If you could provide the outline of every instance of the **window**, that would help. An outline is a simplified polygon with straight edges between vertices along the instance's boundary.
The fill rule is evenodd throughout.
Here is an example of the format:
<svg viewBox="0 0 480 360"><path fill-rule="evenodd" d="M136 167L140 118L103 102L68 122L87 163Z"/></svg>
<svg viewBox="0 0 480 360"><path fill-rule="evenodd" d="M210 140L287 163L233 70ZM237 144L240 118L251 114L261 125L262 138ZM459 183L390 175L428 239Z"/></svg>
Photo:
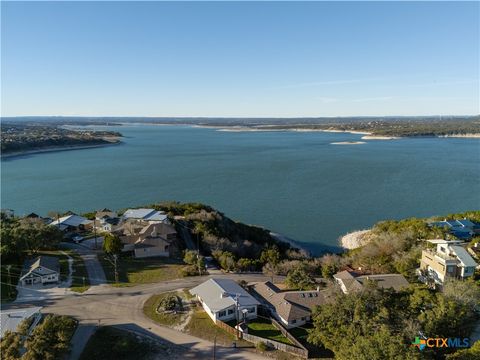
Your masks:
<svg viewBox="0 0 480 360"><path fill-rule="evenodd" d="M254 313L255 311L255 307L251 307L253 308L248 308L248 312L250 313Z"/></svg>
<svg viewBox="0 0 480 360"><path fill-rule="evenodd" d="M440 247L440 251L445 253L446 251L444 247Z"/></svg>
<svg viewBox="0 0 480 360"><path fill-rule="evenodd" d="M301 297L305 298L305 294L303 293L302 292Z"/></svg>
<svg viewBox="0 0 480 360"><path fill-rule="evenodd" d="M292 324L294 324L298 321L295 319L293 321L292 319Z"/></svg>
<svg viewBox="0 0 480 360"><path fill-rule="evenodd" d="M318 294L316 293L314 293L314 297L318 297Z"/></svg>
<svg viewBox="0 0 480 360"><path fill-rule="evenodd" d="M232 309L228 309L228 315L230 315L234 313L234 310Z"/></svg>
<svg viewBox="0 0 480 360"><path fill-rule="evenodd" d="M304 317L302 317L301 320L304 321L307 319Z"/></svg>
<svg viewBox="0 0 480 360"><path fill-rule="evenodd" d="M309 293L309 297L313 297L313 294L311 293Z"/></svg>
<svg viewBox="0 0 480 360"><path fill-rule="evenodd" d="M223 317L226 316L226 311L220 311L218 314L219 317Z"/></svg>

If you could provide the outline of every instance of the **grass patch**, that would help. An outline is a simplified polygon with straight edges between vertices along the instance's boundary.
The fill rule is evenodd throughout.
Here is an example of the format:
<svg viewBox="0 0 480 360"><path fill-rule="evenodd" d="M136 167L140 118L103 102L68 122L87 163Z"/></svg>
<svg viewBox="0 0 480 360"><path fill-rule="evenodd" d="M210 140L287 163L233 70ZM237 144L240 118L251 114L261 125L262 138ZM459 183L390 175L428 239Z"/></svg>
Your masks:
<svg viewBox="0 0 480 360"><path fill-rule="evenodd" d="M119 283L115 284L114 266L109 261L104 258L104 255L100 255L99 259L102 265L108 282L113 284L115 286L133 286L139 284L144 284L181 278L180 269L185 265L181 261L173 259L161 257L144 259L138 259L126 257L121 257L118 259L119 279Z"/></svg>
<svg viewBox="0 0 480 360"><path fill-rule="evenodd" d="M177 325L181 323L185 315L181 313L170 313L160 312L160 313L156 311L159 305L161 300L169 296L173 295L178 297L179 296L177 292L170 292L161 294L157 295L154 295L145 302L143 310L144 314L154 321L159 323L163 325L173 326Z"/></svg>
<svg viewBox="0 0 480 360"><path fill-rule="evenodd" d="M191 335L213 342L216 335L216 343L226 346L230 346L235 339L234 335L233 335L218 327L208 315L201 307L197 307L194 311L189 322L185 327L185 331ZM249 344L249 343L239 340L236 344L244 343Z"/></svg>
<svg viewBox="0 0 480 360"><path fill-rule="evenodd" d="M77 292L82 293L89 289L90 283L88 273L84 262L80 255L73 251L70 251L69 254L74 260L73 266L72 283L70 290Z"/></svg>
<svg viewBox="0 0 480 360"><path fill-rule="evenodd" d="M142 359L155 352L156 347L149 342L140 340L134 335L126 331L110 327L100 327L90 339L81 355L80 360L115 360L119 359L128 360L133 360Z"/></svg>
<svg viewBox="0 0 480 360"><path fill-rule="evenodd" d="M252 335L258 336L264 338L290 345L293 345L291 341L284 336L269 320L257 318L253 320L248 320L248 333Z"/></svg>

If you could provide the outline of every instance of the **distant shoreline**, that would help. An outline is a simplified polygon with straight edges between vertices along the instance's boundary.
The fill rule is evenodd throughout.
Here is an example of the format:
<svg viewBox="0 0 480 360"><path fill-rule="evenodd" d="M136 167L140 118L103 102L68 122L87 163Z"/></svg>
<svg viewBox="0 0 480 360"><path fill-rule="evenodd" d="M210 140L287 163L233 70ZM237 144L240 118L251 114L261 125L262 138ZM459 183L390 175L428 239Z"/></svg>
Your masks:
<svg viewBox="0 0 480 360"><path fill-rule="evenodd" d="M65 151L86 149L102 147L121 144L121 141L113 141L108 143L87 145L74 145L58 146L34 149L22 151L17 151L5 154L1 153L1 159L8 159L18 157L43 153Z"/></svg>

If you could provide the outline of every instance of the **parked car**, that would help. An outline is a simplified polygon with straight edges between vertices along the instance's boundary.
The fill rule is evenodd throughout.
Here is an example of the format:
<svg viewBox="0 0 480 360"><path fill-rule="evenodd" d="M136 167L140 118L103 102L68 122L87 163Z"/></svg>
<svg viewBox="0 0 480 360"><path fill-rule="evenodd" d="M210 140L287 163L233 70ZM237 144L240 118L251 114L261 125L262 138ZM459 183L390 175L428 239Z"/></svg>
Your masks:
<svg viewBox="0 0 480 360"><path fill-rule="evenodd" d="M78 235L76 236L75 236L72 238L73 242L78 243L82 241L83 240L85 239L82 236Z"/></svg>

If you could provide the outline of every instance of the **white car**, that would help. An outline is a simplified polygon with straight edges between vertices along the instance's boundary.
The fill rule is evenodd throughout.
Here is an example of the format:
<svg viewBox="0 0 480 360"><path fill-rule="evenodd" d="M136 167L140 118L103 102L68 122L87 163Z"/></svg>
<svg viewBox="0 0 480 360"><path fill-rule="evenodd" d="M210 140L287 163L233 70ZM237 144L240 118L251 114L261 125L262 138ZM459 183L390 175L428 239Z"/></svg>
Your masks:
<svg viewBox="0 0 480 360"><path fill-rule="evenodd" d="M84 239L82 236L76 236L71 239L76 243L78 243Z"/></svg>

